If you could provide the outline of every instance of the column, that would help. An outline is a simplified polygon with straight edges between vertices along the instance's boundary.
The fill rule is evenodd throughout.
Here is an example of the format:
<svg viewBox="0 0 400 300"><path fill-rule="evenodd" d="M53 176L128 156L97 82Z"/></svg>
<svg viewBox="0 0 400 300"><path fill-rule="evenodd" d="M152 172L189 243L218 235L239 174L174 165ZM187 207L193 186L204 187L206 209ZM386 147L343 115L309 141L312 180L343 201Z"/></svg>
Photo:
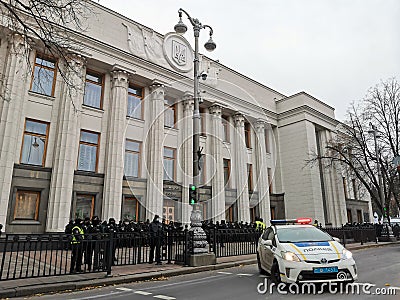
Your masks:
<svg viewBox="0 0 400 300"><path fill-rule="evenodd" d="M262 120L258 120L254 125L256 133L256 143L255 147L256 155L256 161L257 171L256 175L257 189L259 197L259 208L260 216L263 220L265 224L269 224L271 216L270 207L269 182L267 168L266 152L265 135L265 122Z"/></svg>
<svg viewBox="0 0 400 300"><path fill-rule="evenodd" d="M21 35L15 34L9 36L8 53L2 90L3 99L1 99L2 103L0 110L0 223L4 225L6 230L6 221L14 163L15 153L19 153L18 144L19 139L22 133L18 131L23 120L22 112L25 104L25 98L28 87L27 82L31 78L28 59L30 48Z"/></svg>
<svg viewBox="0 0 400 300"><path fill-rule="evenodd" d="M245 134L244 127L245 119L243 115L239 113L234 114L235 134L235 143L234 147L235 151L235 155L236 175L237 202L238 210L238 220L245 222L250 222L250 217L249 194L248 189L247 160L247 148L245 142Z"/></svg>
<svg viewBox="0 0 400 300"><path fill-rule="evenodd" d="M69 67L65 66L67 74L66 75L71 83L71 85L64 84L59 102L58 120L56 124L56 133L53 162L53 166L50 187L46 228L46 232L63 232L66 224L68 223L70 216L71 204L72 198L74 173L77 159L80 131L80 113L83 99L84 87L85 59L78 55L74 55L68 58ZM76 86L73 90L70 85Z"/></svg>
<svg viewBox="0 0 400 300"><path fill-rule="evenodd" d="M182 153L181 158L181 162L183 174L182 181L182 223L186 224L190 224L190 217L191 207L189 203L189 185L193 183L193 166L192 162L193 160L192 156L193 150L193 112L194 106L193 95L186 92L182 99L183 109L183 125L181 129L182 139L182 144L181 149Z"/></svg>
<svg viewBox="0 0 400 300"><path fill-rule="evenodd" d="M224 180L223 157L222 153L223 133L223 127L221 114L222 110L221 105L215 104L209 108L211 124L211 134L207 137L210 139L211 147L211 152L213 156L213 161L214 167L212 171L211 169L212 175L211 182L212 188L211 211L212 216L215 222L225 219L225 184Z"/></svg>
<svg viewBox="0 0 400 300"><path fill-rule="evenodd" d="M163 202L163 150L164 128L164 116L163 112L164 108L164 102L165 88L163 84L155 82L149 87L151 95L149 95L150 107L150 122L148 132L146 139L147 158L147 180L146 203L146 218L152 220L155 214L162 216Z"/></svg>
<svg viewBox="0 0 400 300"><path fill-rule="evenodd" d="M102 219L106 220L110 218L114 218L119 221L121 217L122 195L122 188L124 169L124 152L126 126L128 87L128 73L121 70L116 70L111 73L112 84L111 95L112 93L109 109L109 114L108 137L106 151L106 158L102 214Z"/></svg>

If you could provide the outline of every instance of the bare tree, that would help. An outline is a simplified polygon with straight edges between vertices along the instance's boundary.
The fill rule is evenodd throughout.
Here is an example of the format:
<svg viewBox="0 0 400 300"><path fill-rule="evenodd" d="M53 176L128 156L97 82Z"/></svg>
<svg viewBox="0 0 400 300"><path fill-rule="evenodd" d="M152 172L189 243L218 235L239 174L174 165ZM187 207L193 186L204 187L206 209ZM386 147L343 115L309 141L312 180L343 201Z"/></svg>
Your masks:
<svg viewBox="0 0 400 300"><path fill-rule="evenodd" d="M0 26L3 36L9 33L18 33L23 37L25 44L37 49L41 49L44 54L59 60L57 65L58 73L70 88L74 88L74 84L69 81L67 74L72 71L68 62L69 55L73 53L80 53L83 49L81 44L76 39L76 32L81 33L86 30L84 22L90 10L88 4L89 0L0 0ZM24 56L29 62L29 50L26 50ZM1 86L5 82L0 82ZM5 90L4 86L1 90Z"/></svg>
<svg viewBox="0 0 400 300"><path fill-rule="evenodd" d="M340 167L357 179L369 193L376 207L382 212L389 211L390 202L393 198L400 209L399 192L400 175L396 166L392 164L394 157L399 156L400 140L400 86L396 79L392 78L371 88L365 98L356 104L353 103L348 112L346 121L339 126L334 138L329 141L323 153L318 154L313 153L306 164L322 163L327 166ZM376 158L374 135L370 133L373 126L381 138L376 140L379 154ZM378 178L378 163L380 168L383 184L383 200L379 192L380 184Z"/></svg>

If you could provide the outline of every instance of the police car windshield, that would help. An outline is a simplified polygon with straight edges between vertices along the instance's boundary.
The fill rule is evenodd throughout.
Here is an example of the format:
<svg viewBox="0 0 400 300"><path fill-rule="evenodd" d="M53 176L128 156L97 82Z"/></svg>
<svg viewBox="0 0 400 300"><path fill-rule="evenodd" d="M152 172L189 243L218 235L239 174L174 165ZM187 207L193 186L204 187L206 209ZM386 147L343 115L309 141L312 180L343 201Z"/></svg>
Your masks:
<svg viewBox="0 0 400 300"><path fill-rule="evenodd" d="M303 227L281 228L277 227L277 235L278 239L281 243L306 242L316 242L329 241L333 238L326 233L314 227Z"/></svg>

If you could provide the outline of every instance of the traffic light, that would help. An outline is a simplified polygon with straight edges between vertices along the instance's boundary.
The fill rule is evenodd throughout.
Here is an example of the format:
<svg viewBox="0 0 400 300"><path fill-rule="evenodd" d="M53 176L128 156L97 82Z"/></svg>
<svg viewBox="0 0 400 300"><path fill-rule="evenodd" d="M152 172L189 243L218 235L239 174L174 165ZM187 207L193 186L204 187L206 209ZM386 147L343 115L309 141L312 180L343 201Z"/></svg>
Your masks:
<svg viewBox="0 0 400 300"><path fill-rule="evenodd" d="M192 205L196 204L197 202L197 190L196 186L191 184L189 187L189 204Z"/></svg>

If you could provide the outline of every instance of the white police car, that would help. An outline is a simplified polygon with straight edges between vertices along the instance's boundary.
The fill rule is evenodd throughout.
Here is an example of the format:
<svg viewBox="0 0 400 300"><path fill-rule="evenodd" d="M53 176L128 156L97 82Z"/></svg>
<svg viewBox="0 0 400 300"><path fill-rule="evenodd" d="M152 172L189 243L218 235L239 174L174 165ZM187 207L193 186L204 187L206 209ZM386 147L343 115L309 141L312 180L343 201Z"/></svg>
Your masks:
<svg viewBox="0 0 400 300"><path fill-rule="evenodd" d="M351 282L357 279L357 272L356 265L351 252L346 249L333 237L314 226L310 225L312 219L306 218L301 218L290 220L271 220L271 226L266 229L258 241L257 254L258 266L260 273L269 273L273 282L285 282L289 283L298 282L334 282L347 281Z"/></svg>

